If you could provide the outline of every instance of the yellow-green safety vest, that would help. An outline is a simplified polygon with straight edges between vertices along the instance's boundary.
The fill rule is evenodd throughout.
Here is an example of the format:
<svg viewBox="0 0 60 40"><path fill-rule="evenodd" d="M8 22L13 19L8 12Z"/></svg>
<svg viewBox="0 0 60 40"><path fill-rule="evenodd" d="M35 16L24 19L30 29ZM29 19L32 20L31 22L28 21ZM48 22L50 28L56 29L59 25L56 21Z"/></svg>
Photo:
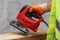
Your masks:
<svg viewBox="0 0 60 40"><path fill-rule="evenodd" d="M50 15L49 26L47 36L46 40L60 40L60 0L52 0L52 3Z"/></svg>

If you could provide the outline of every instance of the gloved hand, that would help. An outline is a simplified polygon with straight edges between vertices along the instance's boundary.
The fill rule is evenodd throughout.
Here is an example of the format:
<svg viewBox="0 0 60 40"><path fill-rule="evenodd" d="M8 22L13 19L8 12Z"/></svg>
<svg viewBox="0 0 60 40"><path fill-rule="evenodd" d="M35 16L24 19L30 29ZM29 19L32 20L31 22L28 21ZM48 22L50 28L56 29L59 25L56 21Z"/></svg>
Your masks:
<svg viewBox="0 0 60 40"><path fill-rule="evenodd" d="M41 15L44 14L44 11L41 6L40 8L40 5L34 5L30 8L29 12L31 12L35 11Z"/></svg>
<svg viewBox="0 0 60 40"><path fill-rule="evenodd" d="M41 5L37 4L39 5L34 5L30 8L29 12L31 12L35 11L41 15L45 13L46 12L50 11L51 6L51 2L46 3Z"/></svg>

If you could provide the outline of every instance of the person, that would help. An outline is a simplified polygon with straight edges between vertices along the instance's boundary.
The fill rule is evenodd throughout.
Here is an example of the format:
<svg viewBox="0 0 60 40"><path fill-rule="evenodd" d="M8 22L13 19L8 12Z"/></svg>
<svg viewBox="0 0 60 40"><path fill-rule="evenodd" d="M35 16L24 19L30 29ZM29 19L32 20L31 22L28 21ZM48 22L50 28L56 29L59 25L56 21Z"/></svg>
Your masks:
<svg viewBox="0 0 60 40"><path fill-rule="evenodd" d="M40 5L41 4L35 5L34 5L30 8L29 12L35 11L39 13L41 15L42 15L46 12L50 12L50 15L49 26L47 35L46 40L60 40L60 15L59 17L60 11L60 3L59 5L60 0L52 0L52 2L48 2L44 4Z"/></svg>

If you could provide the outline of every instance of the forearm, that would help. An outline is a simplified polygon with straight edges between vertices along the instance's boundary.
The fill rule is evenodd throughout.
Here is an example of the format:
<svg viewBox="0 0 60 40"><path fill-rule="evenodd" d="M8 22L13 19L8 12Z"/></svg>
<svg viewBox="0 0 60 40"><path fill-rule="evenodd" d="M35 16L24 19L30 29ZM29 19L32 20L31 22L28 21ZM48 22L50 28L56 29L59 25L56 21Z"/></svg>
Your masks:
<svg viewBox="0 0 60 40"><path fill-rule="evenodd" d="M49 12L51 9L51 2L47 2L47 3L35 5L32 6L29 11L31 11L29 12L35 11L41 15L42 15L46 12Z"/></svg>
<svg viewBox="0 0 60 40"><path fill-rule="evenodd" d="M51 9L51 2L49 2L39 5L42 9L44 12L49 12Z"/></svg>

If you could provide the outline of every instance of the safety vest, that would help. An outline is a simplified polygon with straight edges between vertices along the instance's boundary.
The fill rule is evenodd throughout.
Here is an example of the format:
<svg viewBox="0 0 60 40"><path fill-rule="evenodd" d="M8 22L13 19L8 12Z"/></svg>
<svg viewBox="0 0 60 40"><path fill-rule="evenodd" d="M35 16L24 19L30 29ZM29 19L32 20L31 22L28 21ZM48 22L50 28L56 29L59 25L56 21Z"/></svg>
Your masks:
<svg viewBox="0 0 60 40"><path fill-rule="evenodd" d="M49 26L47 36L46 40L60 40L60 0L52 0L52 3L50 15Z"/></svg>

